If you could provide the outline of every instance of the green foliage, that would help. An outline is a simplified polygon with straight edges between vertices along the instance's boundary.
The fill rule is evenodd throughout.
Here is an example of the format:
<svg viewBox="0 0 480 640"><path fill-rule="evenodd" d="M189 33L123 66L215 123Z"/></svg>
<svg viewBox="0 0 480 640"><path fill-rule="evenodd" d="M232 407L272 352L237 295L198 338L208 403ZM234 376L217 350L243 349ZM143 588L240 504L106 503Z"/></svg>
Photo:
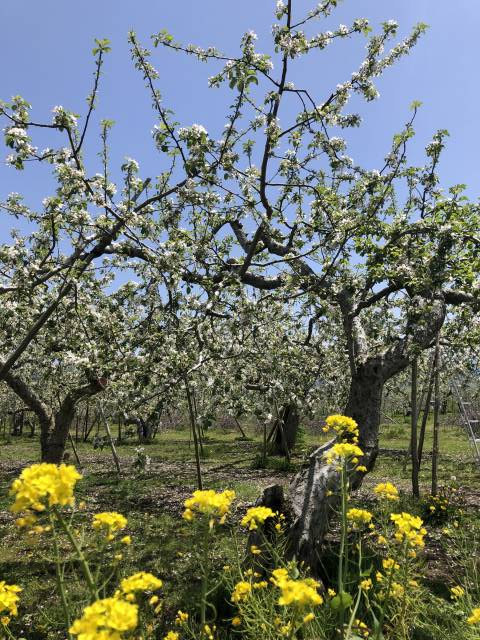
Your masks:
<svg viewBox="0 0 480 640"><path fill-rule="evenodd" d="M93 55L96 56L100 53L103 54L103 53L107 53L111 51L110 43L110 39L95 39L95 42L97 46L92 50Z"/></svg>

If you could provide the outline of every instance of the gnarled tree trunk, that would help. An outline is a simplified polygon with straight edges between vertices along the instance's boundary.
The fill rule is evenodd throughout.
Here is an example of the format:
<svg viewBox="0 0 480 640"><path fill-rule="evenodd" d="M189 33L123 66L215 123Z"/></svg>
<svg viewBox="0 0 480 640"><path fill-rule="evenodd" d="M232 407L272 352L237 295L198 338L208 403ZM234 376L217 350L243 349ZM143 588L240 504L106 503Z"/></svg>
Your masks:
<svg viewBox="0 0 480 640"><path fill-rule="evenodd" d="M76 407L79 401L85 397L90 397L104 390L107 382L104 378L96 378L91 380L89 384L73 390L67 394L53 420L53 424L45 435L42 429L41 450L42 461L58 464L62 461L67 441L75 415Z"/></svg>
<svg viewBox="0 0 480 640"><path fill-rule="evenodd" d="M270 454L289 457L291 452L295 446L298 433L299 421L299 416L296 404L289 403L282 406L280 410L279 415L273 426L268 439L270 442Z"/></svg>
<svg viewBox="0 0 480 640"><path fill-rule="evenodd" d="M9 386L38 417L40 426L41 460L45 462L60 464L63 458L68 437L75 414L76 406L81 399L91 396L105 389L107 382L105 378L92 378L87 385L71 390L63 400L58 411L54 414L32 389L19 377L9 371L5 375L5 381Z"/></svg>
<svg viewBox="0 0 480 640"><path fill-rule="evenodd" d="M418 317L412 317L404 338L400 339L388 349L378 354L370 355L365 337L358 322L351 322L351 379L349 393L344 414L355 419L359 427L359 445L365 455L362 463L371 471L377 458L382 394L385 382L408 366L419 350L430 347L443 323L445 315L445 304L441 298L431 301L429 312L418 323ZM340 475L335 465L326 464L324 453L336 442L332 441L318 448L310 457L308 462L292 481L284 505L285 511L293 515L288 531L289 553L310 566L313 573L319 573L319 549L326 533L333 513L332 507L337 504ZM352 479L352 488L360 485L364 474L357 474ZM275 492L264 493L266 499Z"/></svg>

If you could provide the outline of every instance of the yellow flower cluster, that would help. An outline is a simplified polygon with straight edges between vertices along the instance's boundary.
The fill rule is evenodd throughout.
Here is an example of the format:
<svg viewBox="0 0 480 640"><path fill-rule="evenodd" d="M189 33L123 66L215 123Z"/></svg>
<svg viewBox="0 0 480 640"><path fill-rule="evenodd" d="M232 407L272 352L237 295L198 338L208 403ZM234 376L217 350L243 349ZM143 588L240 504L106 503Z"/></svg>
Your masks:
<svg viewBox="0 0 480 640"><path fill-rule="evenodd" d="M216 626L210 627L210 625L206 624L205 624L203 628L203 632L207 639L208 640L214 640L214 634L216 630Z"/></svg>
<svg viewBox="0 0 480 640"><path fill-rule="evenodd" d="M18 593L22 591L21 587L14 585L9 585L4 581L0 581L0 613L3 614L2 620L3 624L8 624L10 616L17 616L18 612L17 606L19 599ZM4 616L6 612L8 616Z"/></svg>
<svg viewBox="0 0 480 640"><path fill-rule="evenodd" d="M398 599L402 598L404 594L404 587L400 584L394 581L393 581L391 585L390 592L393 598Z"/></svg>
<svg viewBox="0 0 480 640"><path fill-rule="evenodd" d="M245 599L250 595L252 588L251 584L245 581L241 581L236 584L233 592L231 598L232 602L236 603L240 602Z"/></svg>
<svg viewBox="0 0 480 640"><path fill-rule="evenodd" d="M295 580L291 579L286 569L281 568L273 571L270 579L273 584L281 590L281 594L278 600L278 604L282 606L287 606L292 605L302 607L322 604L323 600L317 590L319 583L310 578Z"/></svg>
<svg viewBox="0 0 480 640"><path fill-rule="evenodd" d="M352 508L347 511L346 515L347 519L353 522L358 525L369 524L373 518L373 514L366 510L356 508Z"/></svg>
<svg viewBox="0 0 480 640"><path fill-rule="evenodd" d="M358 457L363 456L363 452L356 444L346 443L337 443L330 448L324 455L325 460L329 465L340 459L349 460L355 464L358 462Z"/></svg>
<svg viewBox="0 0 480 640"><path fill-rule="evenodd" d="M246 515L242 518L241 523L242 526L248 526L250 531L258 528L258 525L263 525L267 519L276 516L275 512L271 509L267 507L261 506L256 507L248 508Z"/></svg>
<svg viewBox="0 0 480 640"><path fill-rule="evenodd" d="M211 518L219 518L219 523L223 524L229 511L232 502L235 498L235 492L231 490L226 490L222 492L216 492L213 490L196 490L191 497L184 502L185 510L183 514L183 518L188 521L194 520L195 512L209 516Z"/></svg>
<svg viewBox="0 0 480 640"><path fill-rule="evenodd" d="M116 512L103 512L94 515L92 521L92 527L97 531L104 531L109 539L113 538L114 533L123 529L127 526L127 520L123 515Z"/></svg>
<svg viewBox="0 0 480 640"><path fill-rule="evenodd" d="M178 633L173 631L169 631L165 637L164 635L164 640L179 640L180 637Z"/></svg>
<svg viewBox="0 0 480 640"><path fill-rule="evenodd" d="M121 589L125 594L132 593L136 591L154 591L160 589L162 586L162 581L150 573L141 571L121 581Z"/></svg>
<svg viewBox="0 0 480 640"><path fill-rule="evenodd" d="M331 430L335 431L339 439L352 439L355 443L358 439L358 425L356 421L349 417L343 415L335 414L327 417L325 427L324 425L323 430L326 434Z"/></svg>
<svg viewBox="0 0 480 640"><path fill-rule="evenodd" d="M32 513L28 513L23 517L17 518L15 521L16 526L20 528L27 527L33 527L37 521L37 517Z"/></svg>
<svg viewBox="0 0 480 640"><path fill-rule="evenodd" d="M396 527L395 538L399 543L407 542L409 546L416 547L424 547L424 537L427 532L425 528L423 528L423 522L421 518L404 512L400 514L391 513L390 518L393 521Z"/></svg>
<svg viewBox="0 0 480 640"><path fill-rule="evenodd" d="M458 585L451 588L450 589L451 599L456 600L460 599L461 598L465 595L465 590L460 586Z"/></svg>
<svg viewBox="0 0 480 640"><path fill-rule="evenodd" d="M369 578L365 579L360 582L360 587L363 591L367 591L371 589L373 585L372 580Z"/></svg>
<svg viewBox="0 0 480 640"><path fill-rule="evenodd" d="M264 580L261 581L252 583L253 589L257 590L262 589L264 589L268 587L268 582Z"/></svg>
<svg viewBox="0 0 480 640"><path fill-rule="evenodd" d="M478 608L474 608L471 613L470 617L467 619L467 623L471 625L476 624L480 624L480 607Z"/></svg>
<svg viewBox="0 0 480 640"><path fill-rule="evenodd" d="M393 558L387 558L382 561L383 568L387 570L397 570L401 567L400 566Z"/></svg>
<svg viewBox="0 0 480 640"><path fill-rule="evenodd" d="M399 493L397 488L390 482L380 483L374 488L374 493L378 495L381 498L386 499L392 501L397 501L399 498Z"/></svg>
<svg viewBox="0 0 480 640"><path fill-rule="evenodd" d="M74 621L69 630L71 634L77 635L79 640L121 640L121 633L132 631L137 627L138 621L138 606L116 597L109 598L98 600L85 608L82 617Z"/></svg>
<svg viewBox="0 0 480 640"><path fill-rule="evenodd" d="M352 626L352 630L356 632L356 634L360 636L361 637L368 638L370 634L368 628L368 627L364 622L359 619L355 619L354 623Z"/></svg>
<svg viewBox="0 0 480 640"><path fill-rule="evenodd" d="M439 496L429 495L427 503L428 509L431 514L435 513L439 511L442 512L446 512L449 505L449 499L445 495ZM451 490L454 491L454 489Z"/></svg>
<svg viewBox="0 0 480 640"><path fill-rule="evenodd" d="M15 495L15 500L10 509L15 513L26 510L31 510L39 512L44 511L47 507L72 505L74 501L73 493L76 482L82 477L72 465L59 465L43 463L32 465L24 469L18 478L13 481L10 491L10 495Z"/></svg>
<svg viewBox="0 0 480 640"><path fill-rule="evenodd" d="M183 625L187 622L189 618L189 614L178 609L177 614L177 615L175 619L175 624L179 626Z"/></svg>

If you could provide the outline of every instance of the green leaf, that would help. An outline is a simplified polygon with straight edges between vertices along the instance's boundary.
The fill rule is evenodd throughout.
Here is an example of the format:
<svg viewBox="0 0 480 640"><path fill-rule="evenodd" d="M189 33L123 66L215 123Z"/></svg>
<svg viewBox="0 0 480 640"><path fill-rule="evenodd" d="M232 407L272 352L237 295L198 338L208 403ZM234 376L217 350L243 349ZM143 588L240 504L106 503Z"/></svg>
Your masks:
<svg viewBox="0 0 480 640"><path fill-rule="evenodd" d="M96 39L95 37L95 42L97 46L92 50L93 55L97 55L101 52L103 53L107 53L111 50L110 43L109 39L105 38L106 39Z"/></svg>
<svg viewBox="0 0 480 640"><path fill-rule="evenodd" d="M332 609L336 610L341 609L343 610L349 607L353 602L353 598L348 592L342 592L330 600L330 605Z"/></svg>

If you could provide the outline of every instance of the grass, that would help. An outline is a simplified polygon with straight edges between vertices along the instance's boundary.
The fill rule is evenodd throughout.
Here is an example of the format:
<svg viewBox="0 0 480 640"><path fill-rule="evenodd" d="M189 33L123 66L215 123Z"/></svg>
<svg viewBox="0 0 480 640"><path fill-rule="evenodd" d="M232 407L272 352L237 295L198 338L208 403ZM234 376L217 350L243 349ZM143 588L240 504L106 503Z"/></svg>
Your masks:
<svg viewBox="0 0 480 640"><path fill-rule="evenodd" d="M117 510L128 517L128 531L134 541L122 562L127 573L142 569L160 576L164 582L162 619L168 624L181 604L195 599L199 587L191 552L193 542L188 526L181 519L183 501L195 489L196 481L194 450L187 430L163 432L145 449L152 461L147 471L140 473L134 472L135 443L117 445L123 473L117 478L109 449L95 450L87 443L77 443L78 453L84 467L84 478L78 485L77 497L88 505L82 515L87 537L92 513L105 510ZM0 578L23 586L21 615L13 627L17 635L28 640L65 639L62 617L54 590L55 576L51 563L50 541L42 536L28 540L17 532L9 509L8 487L21 468L38 460L39 443L27 437L17 437L9 442L0 442ZM216 489L233 488L238 495L236 519L252 504L265 486L277 482L287 485L294 471L300 468L307 454L325 439L324 434L304 432L301 446L292 457L291 464L286 465L283 460L270 458L266 468L253 468L261 447L261 434L249 431L250 440L238 440L238 432L210 430L205 444L208 454L202 462L206 487ZM479 469L474 465L466 436L458 428L445 425L441 431L441 456L439 468L439 484L449 485L454 475L462 497L477 502L458 516L469 526L480 532L479 497ZM372 499L371 488L377 482L388 478L405 491L402 506L407 509L419 509L410 500L410 467L404 467L403 457L390 454L380 455L374 472L368 475L357 499L360 504ZM380 448L402 452L408 449L409 426L404 420L382 426ZM219 538L216 551L219 567L228 562L232 552L226 535ZM426 454L421 473L422 492L428 492L430 477L430 460ZM69 582L70 595L75 602L81 603L84 594L82 585L73 580ZM445 597L444 591L430 613L435 610L441 624L450 624L441 611ZM438 587L445 575L437 579L431 574L432 602L436 602ZM431 451L432 429L429 423L426 436L425 452ZM100 558L105 565L112 558ZM418 639L437 636L418 635ZM448 554L448 549L442 548L441 554ZM449 631L451 640L458 639Z"/></svg>

